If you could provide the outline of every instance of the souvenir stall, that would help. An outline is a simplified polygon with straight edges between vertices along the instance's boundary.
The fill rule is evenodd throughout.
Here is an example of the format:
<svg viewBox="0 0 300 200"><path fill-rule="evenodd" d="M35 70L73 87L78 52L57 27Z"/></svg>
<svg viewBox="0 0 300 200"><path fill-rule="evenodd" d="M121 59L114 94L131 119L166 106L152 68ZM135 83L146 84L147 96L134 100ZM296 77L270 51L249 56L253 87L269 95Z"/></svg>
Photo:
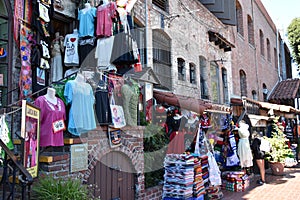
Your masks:
<svg viewBox="0 0 300 200"><path fill-rule="evenodd" d="M96 125L105 126L110 147L114 148L121 145L120 127L129 126L138 126L138 107L142 90L139 81L130 77L133 75L124 75L129 71L140 72L141 68L140 57L137 43L132 33L133 23L131 11L137 0L95 1L78 2L69 0L63 1L44 1L34 0L31 4L25 5L28 12L23 18L17 19L19 23L15 28L15 35L20 34L17 44L19 45L21 60L21 66L19 83L20 87L20 100L25 99L40 110L40 128L39 146L42 152L51 151L55 148L65 146L65 138L73 138L86 137L88 132L96 129ZM33 14L29 18L29 13Z"/></svg>
<svg viewBox="0 0 300 200"><path fill-rule="evenodd" d="M202 199L206 196L210 199L220 199L224 196L221 190L222 183L222 179L219 163L226 163L227 154L223 154L224 148L224 144L229 144L229 135L232 141L232 148L228 149L233 156L227 159L232 166L239 164L237 156L236 148L233 144L235 140L229 133L230 127L228 116L230 111L223 108L193 98L189 99L180 95L175 95L172 93L154 89L154 96L155 100L153 121L163 126L170 140L166 154L165 161L165 171L163 193L164 199ZM179 181L178 183L171 180L184 179L191 179L191 172L186 175L177 169L184 171L188 168L193 168L193 185L189 182L182 186ZM194 160L193 166L188 166L181 160L187 157ZM178 191L184 187L190 192L180 194ZM218 143L220 149L216 148ZM200 104L192 103L196 101ZM176 168L172 166L181 166ZM218 154L218 160L216 159Z"/></svg>

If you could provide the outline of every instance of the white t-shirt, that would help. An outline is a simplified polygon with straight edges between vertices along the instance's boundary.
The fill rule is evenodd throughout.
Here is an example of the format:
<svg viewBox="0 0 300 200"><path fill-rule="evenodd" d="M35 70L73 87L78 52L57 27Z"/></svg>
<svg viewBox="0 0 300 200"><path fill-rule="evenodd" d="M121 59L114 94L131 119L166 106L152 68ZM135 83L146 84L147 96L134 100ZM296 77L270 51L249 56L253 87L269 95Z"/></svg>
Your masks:
<svg viewBox="0 0 300 200"><path fill-rule="evenodd" d="M66 66L78 66L79 64L78 47L78 34L67 34L65 38L64 45L66 47L65 49L65 53L64 62Z"/></svg>

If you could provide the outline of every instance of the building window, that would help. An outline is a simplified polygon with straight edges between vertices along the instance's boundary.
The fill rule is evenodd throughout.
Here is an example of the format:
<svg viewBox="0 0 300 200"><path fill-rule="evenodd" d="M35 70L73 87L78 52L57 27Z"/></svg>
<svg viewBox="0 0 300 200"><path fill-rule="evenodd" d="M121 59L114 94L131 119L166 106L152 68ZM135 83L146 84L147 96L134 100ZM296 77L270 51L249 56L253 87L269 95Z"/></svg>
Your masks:
<svg viewBox="0 0 300 200"><path fill-rule="evenodd" d="M261 55L264 56L265 54L265 53L264 50L265 52L264 45L264 35L262 31L263 30L259 30L260 45L260 47Z"/></svg>
<svg viewBox="0 0 300 200"><path fill-rule="evenodd" d="M265 83L264 82L262 86L263 88L263 98L266 103L267 101L267 97L269 92Z"/></svg>
<svg viewBox="0 0 300 200"><path fill-rule="evenodd" d="M271 59L271 51L270 53L271 49L270 50L271 46L270 48L270 42L268 38L267 39L266 43L267 41L267 58L270 63Z"/></svg>
<svg viewBox="0 0 300 200"><path fill-rule="evenodd" d="M162 10L166 12L168 11L168 0L152 0L152 3L158 7Z"/></svg>
<svg viewBox="0 0 300 200"><path fill-rule="evenodd" d="M181 58L179 58L177 59L178 71L178 80L185 81L185 60Z"/></svg>
<svg viewBox="0 0 300 200"><path fill-rule="evenodd" d="M240 70L240 86L241 96L247 96L247 81L245 72L242 70Z"/></svg>
<svg viewBox="0 0 300 200"><path fill-rule="evenodd" d="M254 38L254 26L252 18L248 15L247 18L248 34L248 39L249 45L250 43L253 47L255 45Z"/></svg>
<svg viewBox="0 0 300 200"><path fill-rule="evenodd" d="M253 100L258 100L257 92L254 90L252 90L252 96Z"/></svg>
<svg viewBox="0 0 300 200"><path fill-rule="evenodd" d="M225 103L229 104L229 100L228 87L227 72L228 71L224 68L222 68L222 75L223 91L223 99L224 103Z"/></svg>
<svg viewBox="0 0 300 200"><path fill-rule="evenodd" d="M276 71L278 67L278 59L277 50L278 49L274 48L274 64Z"/></svg>
<svg viewBox="0 0 300 200"><path fill-rule="evenodd" d="M190 83L195 84L196 84L196 77L195 64L191 63L189 65L190 79Z"/></svg>
<svg viewBox="0 0 300 200"><path fill-rule="evenodd" d="M220 103L220 91L219 74L219 67L215 62L211 62L210 67L210 71L211 87L211 98L212 102L216 103Z"/></svg>
<svg viewBox="0 0 300 200"><path fill-rule="evenodd" d="M240 35L244 36L243 20L243 11L241 6L238 0L236 3L236 17L237 27L237 31Z"/></svg>
<svg viewBox="0 0 300 200"><path fill-rule="evenodd" d="M209 99L208 81L208 71L207 62L205 58L201 56L200 56L199 60L200 66L200 82L201 94L201 98L204 99Z"/></svg>
<svg viewBox="0 0 300 200"><path fill-rule="evenodd" d="M162 86L163 86L171 90L172 90L172 80L171 59L171 40L169 36L164 32L162 30L154 29L152 33L153 37L152 43L153 47L153 70L160 80Z"/></svg>

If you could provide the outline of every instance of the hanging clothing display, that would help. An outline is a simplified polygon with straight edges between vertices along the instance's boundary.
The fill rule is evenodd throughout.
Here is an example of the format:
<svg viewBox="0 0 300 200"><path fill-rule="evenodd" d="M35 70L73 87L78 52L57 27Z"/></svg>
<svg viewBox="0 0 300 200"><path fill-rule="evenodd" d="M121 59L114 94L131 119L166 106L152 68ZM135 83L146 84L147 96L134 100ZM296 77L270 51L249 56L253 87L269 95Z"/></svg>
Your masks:
<svg viewBox="0 0 300 200"><path fill-rule="evenodd" d="M111 113L109 100L107 87L106 86L103 80L101 83L99 83L95 93L96 104L95 105L95 109L97 117L99 123L102 124L112 123L112 117Z"/></svg>
<svg viewBox="0 0 300 200"><path fill-rule="evenodd" d="M57 130L55 129L55 125L56 123L60 123L66 119L65 106L62 100L58 98L57 99L57 104L54 104L47 100L47 99L44 94L43 96L40 96L35 100L34 104L40 108L41 110L41 115L40 142L40 146L44 147L49 146L64 146L63 133L64 130Z"/></svg>
<svg viewBox="0 0 300 200"><path fill-rule="evenodd" d="M52 82L55 82L60 80L64 77L63 76L62 54L64 50L63 42L64 44L64 39L63 37L58 35L52 42L52 46L51 44L52 49L51 53L52 57L51 62L51 78Z"/></svg>
<svg viewBox="0 0 300 200"><path fill-rule="evenodd" d="M79 41L79 61L82 68L86 67L95 68L97 62L94 56L94 52L96 51L95 47L96 43L95 41L96 39L95 37L91 37L87 36L89 37L80 38Z"/></svg>
<svg viewBox="0 0 300 200"><path fill-rule="evenodd" d="M0 138L4 144L9 148L7 149L13 150L14 146L10 137L11 137L9 127L8 129L8 125L5 119L5 115L1 115L0 118ZM4 151L0 146L0 159L4 159L5 152Z"/></svg>
<svg viewBox="0 0 300 200"><path fill-rule="evenodd" d="M75 31L71 34L67 34L65 37L64 45L65 47L65 55L64 60L65 66L78 66L79 64L78 46L78 35L77 30L73 30Z"/></svg>
<svg viewBox="0 0 300 200"><path fill-rule="evenodd" d="M97 9L97 24L96 35L99 37L107 37L112 36L112 31L113 21L112 21L117 15L116 11L117 9L116 3L115 2L111 2L109 3L104 5L100 5Z"/></svg>
<svg viewBox="0 0 300 200"><path fill-rule="evenodd" d="M110 63L112 51L114 40L114 36L110 36L112 37L105 38L101 38L97 40L97 45L95 53L95 58L96 58L98 62L97 63L97 67L98 65L99 69L103 69L103 70L107 69L108 66L112 64Z"/></svg>
<svg viewBox="0 0 300 200"><path fill-rule="evenodd" d="M32 93L32 80L31 73L32 75L30 59L31 53L31 47L34 42L35 44L35 40L33 38L33 32L27 27L21 24L20 31L20 42L21 62L21 66L19 83L20 91L20 99L27 99L28 101L32 101L31 97L29 95L33 94Z"/></svg>
<svg viewBox="0 0 300 200"><path fill-rule="evenodd" d="M88 6L88 7L81 9L78 14L79 26L79 37L94 36L94 23L96 15L96 8L94 7ZM89 4L88 2L87 4Z"/></svg>
<svg viewBox="0 0 300 200"><path fill-rule="evenodd" d="M123 105L124 113L126 121L126 124L130 126L137 126L137 118L138 108L139 92L139 88L138 83L132 80L128 80L126 84L123 85L121 89L123 100Z"/></svg>
<svg viewBox="0 0 300 200"><path fill-rule="evenodd" d="M96 124L94 112L94 107L95 99L92 88L89 84L83 81L78 81L78 76L82 76L81 74L77 74L77 77L73 80L68 81L65 86L64 95L68 104L72 104L69 112L68 131L75 136L79 136L83 133L85 133L96 128Z"/></svg>

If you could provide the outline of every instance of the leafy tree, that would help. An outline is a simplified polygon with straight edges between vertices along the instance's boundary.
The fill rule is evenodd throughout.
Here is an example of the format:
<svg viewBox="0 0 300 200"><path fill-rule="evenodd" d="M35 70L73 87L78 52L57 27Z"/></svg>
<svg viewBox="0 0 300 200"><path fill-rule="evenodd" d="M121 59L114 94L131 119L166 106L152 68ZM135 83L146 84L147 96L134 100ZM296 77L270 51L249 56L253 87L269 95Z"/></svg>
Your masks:
<svg viewBox="0 0 300 200"><path fill-rule="evenodd" d="M297 64L298 66L298 72L300 69L300 18L294 18L288 27L287 33L288 31L288 37L290 45L292 49L292 54L293 58ZM300 75L300 72L299 73Z"/></svg>

